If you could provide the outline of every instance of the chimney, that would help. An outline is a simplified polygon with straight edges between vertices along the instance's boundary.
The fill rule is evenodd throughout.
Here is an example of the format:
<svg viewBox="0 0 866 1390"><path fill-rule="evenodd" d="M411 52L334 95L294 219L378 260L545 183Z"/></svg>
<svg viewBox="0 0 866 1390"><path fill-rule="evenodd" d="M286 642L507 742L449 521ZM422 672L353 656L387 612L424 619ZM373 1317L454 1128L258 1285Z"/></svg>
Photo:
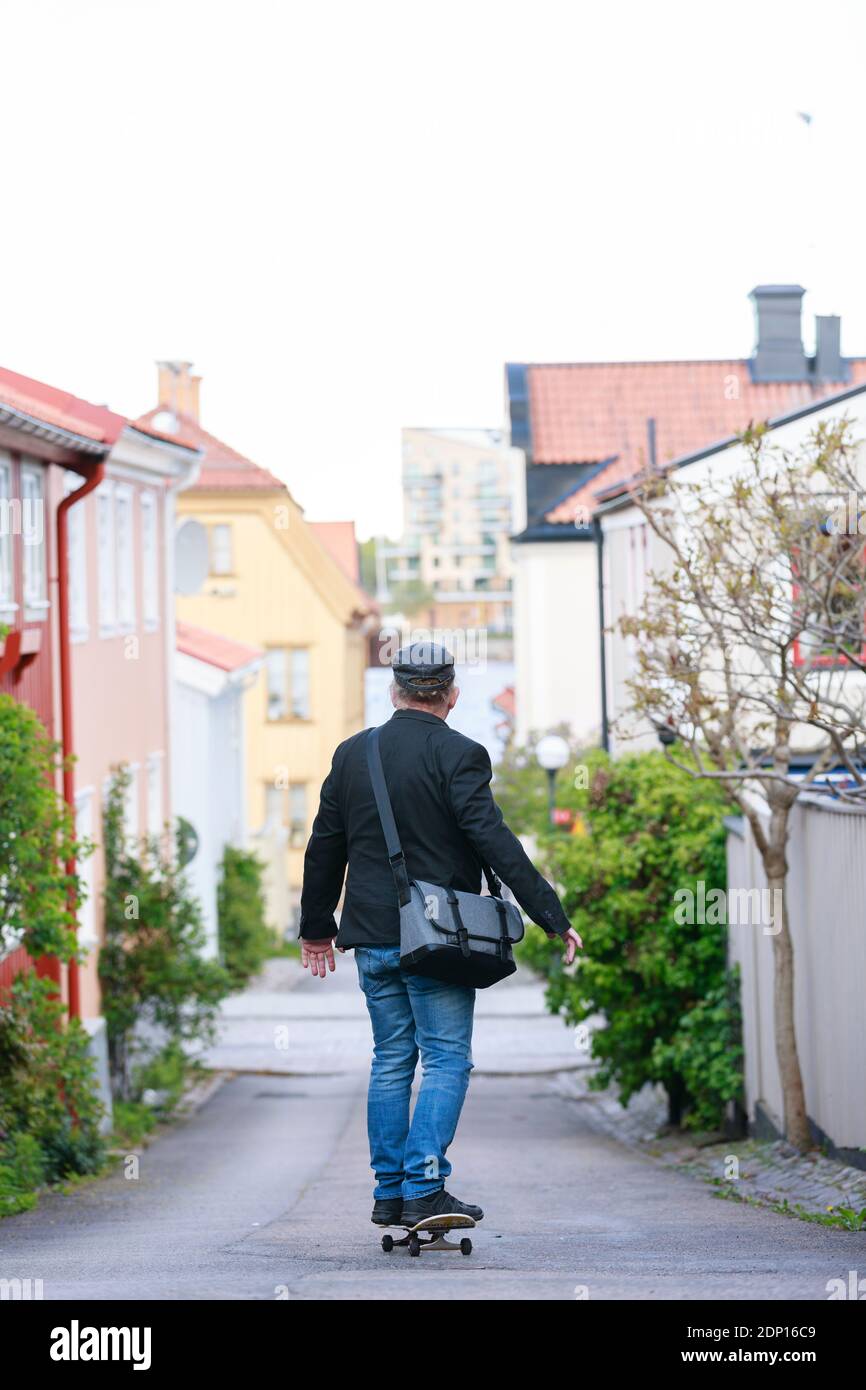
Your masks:
<svg viewBox="0 0 866 1390"><path fill-rule="evenodd" d="M827 382L842 382L848 380L848 367L841 355L841 321L839 316L816 316L815 324L816 328L814 370L816 380Z"/></svg>
<svg viewBox="0 0 866 1390"><path fill-rule="evenodd" d="M799 381L810 379L809 363L804 352L801 333L801 302L805 291L800 285L762 285L754 288L750 295L755 307L756 321L756 345L751 364L752 379L756 382Z"/></svg>
<svg viewBox="0 0 866 1390"><path fill-rule="evenodd" d="M201 377L191 375L192 363L178 360L158 361L158 405L177 415L184 415L199 423L199 389Z"/></svg>

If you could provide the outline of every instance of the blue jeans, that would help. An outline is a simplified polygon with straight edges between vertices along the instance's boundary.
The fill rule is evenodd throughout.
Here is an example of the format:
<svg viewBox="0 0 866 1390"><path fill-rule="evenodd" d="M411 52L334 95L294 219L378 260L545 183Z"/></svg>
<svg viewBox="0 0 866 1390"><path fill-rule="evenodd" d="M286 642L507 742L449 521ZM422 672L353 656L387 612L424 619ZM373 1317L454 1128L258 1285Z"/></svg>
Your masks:
<svg viewBox="0 0 866 1390"><path fill-rule="evenodd" d="M375 1199L401 1197L405 1199L426 1195L440 1189L452 1169L445 1156L455 1134L473 1065L471 1051L475 990L401 972L399 947L355 947L360 986L365 995L373 1031L374 1053L369 1085L367 1115L371 1162L376 1178ZM422 1067L422 1081L410 1122L410 1095L419 1053Z"/></svg>

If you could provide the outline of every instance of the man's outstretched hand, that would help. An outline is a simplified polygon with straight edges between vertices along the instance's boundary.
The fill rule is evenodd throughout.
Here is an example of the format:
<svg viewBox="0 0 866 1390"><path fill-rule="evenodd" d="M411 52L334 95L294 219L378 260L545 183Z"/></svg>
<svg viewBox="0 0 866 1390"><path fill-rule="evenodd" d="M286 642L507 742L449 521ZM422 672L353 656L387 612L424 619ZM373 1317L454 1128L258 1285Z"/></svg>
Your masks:
<svg viewBox="0 0 866 1390"><path fill-rule="evenodd" d="M328 970L335 971L335 963L333 945L334 937L315 940L309 940L301 939L301 959L303 967L311 969L311 974L324 979Z"/></svg>
<svg viewBox="0 0 866 1390"><path fill-rule="evenodd" d="M569 928L567 932L563 934L553 933L546 933L552 939L557 939L562 940L565 945L565 964L569 965L573 963L577 949L583 949L582 939L574 929Z"/></svg>

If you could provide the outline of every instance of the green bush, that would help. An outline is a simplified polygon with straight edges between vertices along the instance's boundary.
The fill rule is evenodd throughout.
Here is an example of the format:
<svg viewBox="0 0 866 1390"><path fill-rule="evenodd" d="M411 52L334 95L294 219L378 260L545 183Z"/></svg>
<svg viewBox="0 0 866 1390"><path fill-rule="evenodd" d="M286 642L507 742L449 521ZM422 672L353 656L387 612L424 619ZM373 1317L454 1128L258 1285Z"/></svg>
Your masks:
<svg viewBox="0 0 866 1390"><path fill-rule="evenodd" d="M0 935L0 944L17 938L34 959L49 954L67 962L76 957L75 912L81 900L81 883L77 876L68 876L64 867L67 861L80 858L92 848L76 841L72 813L54 788L61 763L58 745L52 742L34 712L4 693L0 697Z"/></svg>
<svg viewBox="0 0 866 1390"><path fill-rule="evenodd" d="M135 1099L133 1062L142 1063L171 1043L208 1043L214 1036L218 1006L230 989L229 975L218 962L203 958L205 938L200 906L191 894L178 861L177 847L168 848L156 838L134 845L127 844L124 832L124 802L130 778L126 768L116 770L108 794L104 819L106 878L104 893L106 941L100 954L99 971L108 1036L113 1089L119 1100ZM152 1048L144 1040L147 1032L159 1040Z"/></svg>
<svg viewBox="0 0 866 1390"><path fill-rule="evenodd" d="M0 1000L0 1215L34 1206L37 1186L99 1169L104 1151L98 1128L102 1113L86 1031L78 1020L67 1021L55 984L31 968L18 976ZM93 848L76 840L73 816L56 790L61 754L32 710L4 694L0 701L0 946L19 942L33 959L51 955L66 963L82 956L76 942L75 916L83 894L79 877L66 872L67 861L79 860Z"/></svg>
<svg viewBox="0 0 866 1390"><path fill-rule="evenodd" d="M79 1174L97 1172L104 1159L104 1146L98 1129L104 1112L98 1097L88 1034L77 1018L64 1024L65 1011L52 980L38 977L32 969L16 978L0 1008L0 1190L10 1197L11 1208L15 1210L14 1193Z"/></svg>
<svg viewBox="0 0 866 1390"><path fill-rule="evenodd" d="M635 754L612 761L601 751L585 754L588 785L574 792L584 834L547 834L541 845L552 877L561 885L565 910L585 943L578 968L568 971L562 967L561 948L534 934L522 954L548 978L548 1006L575 1024L599 1013L605 1022L593 1035L593 1057L599 1064L590 1084L599 1090L616 1081L623 1104L647 1082L661 1082L668 1094L670 1122L680 1124L688 1111L695 1123L719 1122L724 1104L739 1090L734 1081L738 1053L730 1045L736 1023L725 1000L725 927L708 923L679 923L675 893L704 881L706 893L726 887L724 796L715 783L695 780L669 764L660 752ZM726 1048L729 1066L719 1062L720 1049Z"/></svg>
<svg viewBox="0 0 866 1390"><path fill-rule="evenodd" d="M695 1129L714 1129L719 1123L720 1111L727 1103L740 1101L742 1096L742 1064L743 1054L739 1000L739 972L737 967L688 1012L682 1016L670 1042L656 1041L653 1051L653 1067L658 1075L680 1075L688 1097L687 1127Z"/></svg>
<svg viewBox="0 0 866 1390"><path fill-rule="evenodd" d="M262 885L263 865L255 854L227 845L223 855L220 883L218 887L218 915L221 958L235 988L240 988L261 969L266 959L274 953L277 944L273 933L266 923L264 895Z"/></svg>
<svg viewBox="0 0 866 1390"><path fill-rule="evenodd" d="M38 1203L37 1190L45 1180L45 1164L38 1140L33 1135L17 1133L0 1143L0 1217L12 1215L22 1211L31 1209Z"/></svg>

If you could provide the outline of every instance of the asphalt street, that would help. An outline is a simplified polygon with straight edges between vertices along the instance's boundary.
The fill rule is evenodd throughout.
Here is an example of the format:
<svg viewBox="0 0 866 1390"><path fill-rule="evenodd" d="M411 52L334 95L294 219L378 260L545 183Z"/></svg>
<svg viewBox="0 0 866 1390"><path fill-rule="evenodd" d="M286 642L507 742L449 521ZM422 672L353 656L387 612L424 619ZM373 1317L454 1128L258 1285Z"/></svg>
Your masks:
<svg viewBox="0 0 866 1390"><path fill-rule="evenodd" d="M249 1071L232 1074L194 1115L168 1130L142 1153L136 1178L120 1158L112 1175L42 1199L35 1210L0 1222L0 1278L42 1279L45 1299L359 1299L599 1300L618 1299L827 1299L826 1283L862 1265L862 1236L818 1227L715 1197L706 1185L656 1164L596 1130L587 1106L556 1089L556 1070L584 1064L567 1029L544 1014L540 988L525 978L479 998L475 1070L452 1158L451 1191L486 1208L472 1255L384 1253L369 1218L372 1186L365 1137L365 1085L369 1043L350 958L343 960L339 981L303 978L294 962L279 962L262 989L232 1000L215 1060L244 1052Z"/></svg>

